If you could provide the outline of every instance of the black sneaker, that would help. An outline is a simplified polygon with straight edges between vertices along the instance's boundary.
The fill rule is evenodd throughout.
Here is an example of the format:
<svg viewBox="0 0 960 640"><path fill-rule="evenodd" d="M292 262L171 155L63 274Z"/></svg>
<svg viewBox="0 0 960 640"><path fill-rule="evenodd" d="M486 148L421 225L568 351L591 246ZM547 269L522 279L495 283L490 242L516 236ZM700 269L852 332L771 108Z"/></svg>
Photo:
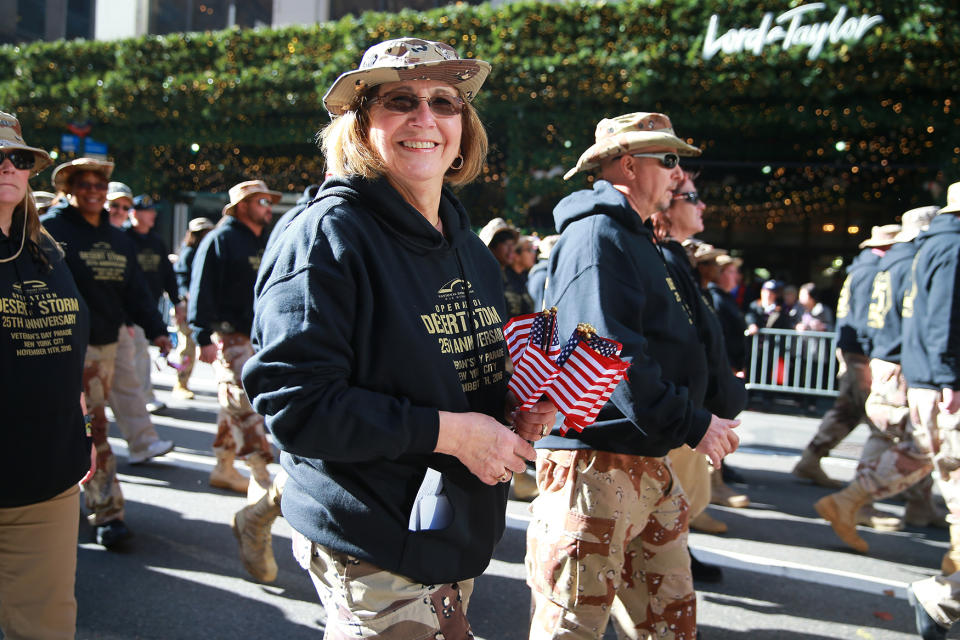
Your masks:
<svg viewBox="0 0 960 640"><path fill-rule="evenodd" d="M723 574L722 569L718 566L705 563L698 560L688 548L688 552L691 560L691 571L693 579L698 582L715 583L721 582L723 578Z"/></svg>
<svg viewBox="0 0 960 640"><path fill-rule="evenodd" d="M949 629L941 626L929 615L923 606L917 599L913 591L912 586L908 586L907 593L908 599L914 610L915 616L915 622L917 631L924 640L945 640Z"/></svg>
<svg viewBox="0 0 960 640"><path fill-rule="evenodd" d="M108 549L114 548L124 541L132 537L132 534L123 521L118 519L106 523L96 527L96 542Z"/></svg>

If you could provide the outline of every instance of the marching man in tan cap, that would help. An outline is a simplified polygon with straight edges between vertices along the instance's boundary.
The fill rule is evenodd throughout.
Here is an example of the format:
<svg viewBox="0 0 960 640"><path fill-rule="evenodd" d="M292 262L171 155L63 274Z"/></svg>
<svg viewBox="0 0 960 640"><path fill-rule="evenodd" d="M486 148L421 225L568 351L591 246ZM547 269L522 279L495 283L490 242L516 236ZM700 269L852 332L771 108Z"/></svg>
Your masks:
<svg viewBox="0 0 960 640"><path fill-rule="evenodd" d="M272 218L272 206L280 200L281 193L270 190L261 179L238 183L229 190L230 201L223 209L224 216L216 228L208 233L199 245L194 259L189 294L188 321L200 350L200 360L214 365L217 377L220 406L217 432L213 445L217 463L210 476L211 486L248 494L249 503L256 503L273 485L267 465L273 458L264 430L264 418L253 410L240 380L242 366L254 353L250 340L253 319L254 285L268 237L264 232ZM243 522L236 521L233 527L241 541L241 555L247 569L259 580L270 581L276 577L276 566L270 549L244 547L242 536ZM236 470L233 463L236 456L244 458L252 473L253 483Z"/></svg>
<svg viewBox="0 0 960 640"><path fill-rule="evenodd" d="M657 113L634 113L600 121L596 129L596 143L584 152L566 179L581 171L596 170L601 174L590 189L573 192L559 203L553 212L560 238L552 252L544 304L557 307L561 336L567 336L582 321L623 345L622 356L632 361L627 379L622 380L592 426L560 436L558 430L536 443L539 496L532 504L533 520L528 529L526 565L535 605L530 639L602 637L613 610L620 625L639 637L688 638L696 637L696 601L687 546L688 504L665 455L684 443L710 458L715 467L739 445L733 429L739 421L722 419L701 407L707 390L707 356L687 308L682 304L647 222L654 212L668 208L683 177L679 157L698 155L700 150L677 137L667 116Z"/></svg>

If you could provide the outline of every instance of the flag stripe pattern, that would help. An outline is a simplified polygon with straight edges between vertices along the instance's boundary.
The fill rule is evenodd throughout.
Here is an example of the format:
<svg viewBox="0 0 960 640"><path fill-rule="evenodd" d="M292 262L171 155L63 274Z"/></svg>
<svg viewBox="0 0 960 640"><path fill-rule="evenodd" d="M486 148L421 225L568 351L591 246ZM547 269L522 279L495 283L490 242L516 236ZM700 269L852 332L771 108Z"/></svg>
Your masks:
<svg viewBox="0 0 960 640"><path fill-rule="evenodd" d="M570 428L580 431L594 422L600 410L608 400L617 384L625 375L629 364L618 357L623 346L618 342L597 336L592 329L581 325L560 349L554 313L549 311L512 318L503 328L514 370L509 387L521 402L520 409L527 410L545 394L549 395L565 418L561 431L565 433ZM545 353L543 349L545 335L548 331L552 334Z"/></svg>

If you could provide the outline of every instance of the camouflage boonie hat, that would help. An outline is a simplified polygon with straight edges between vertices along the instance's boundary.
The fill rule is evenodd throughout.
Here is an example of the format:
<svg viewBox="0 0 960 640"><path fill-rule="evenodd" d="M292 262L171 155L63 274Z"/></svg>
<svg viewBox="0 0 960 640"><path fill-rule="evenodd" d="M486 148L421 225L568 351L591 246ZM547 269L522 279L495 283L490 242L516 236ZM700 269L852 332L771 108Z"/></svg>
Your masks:
<svg viewBox="0 0 960 640"><path fill-rule="evenodd" d="M960 182L956 182L949 185L947 193L947 203L939 212L940 214L951 213L960 213Z"/></svg>
<svg viewBox="0 0 960 640"><path fill-rule="evenodd" d="M665 114L639 112L601 120L597 126L595 134L595 143L581 155L575 167L563 175L566 181L578 172L596 169L604 159L649 149L662 148L673 150L680 156L700 156L701 150L685 142L676 136L669 118Z"/></svg>
<svg viewBox="0 0 960 640"><path fill-rule="evenodd" d="M35 158L35 164L31 171L31 175L35 175L54 162L45 150L27 145L22 136L22 130L19 120L12 114L0 111L0 151L22 150L31 152Z"/></svg>
<svg viewBox="0 0 960 640"><path fill-rule="evenodd" d="M861 250L868 247L880 247L890 245L894 243L894 239L901 230L900 224L889 224L880 226L873 226L871 230L871 237L863 241L858 245Z"/></svg>
<svg viewBox="0 0 960 640"><path fill-rule="evenodd" d="M927 229L930 223L940 210L939 206L931 205L917 208L906 211L901 218L901 229L893 239L894 243L902 243L909 242L916 238L921 232Z"/></svg>
<svg viewBox="0 0 960 640"><path fill-rule="evenodd" d="M455 50L447 44L414 38L400 38L382 42L372 46L364 53L359 68L340 75L324 96L323 102L331 117L343 114L350 109L357 95L371 87L390 82L428 79L448 83L459 91L465 101L472 101L491 70L491 64L481 60L460 58Z"/></svg>

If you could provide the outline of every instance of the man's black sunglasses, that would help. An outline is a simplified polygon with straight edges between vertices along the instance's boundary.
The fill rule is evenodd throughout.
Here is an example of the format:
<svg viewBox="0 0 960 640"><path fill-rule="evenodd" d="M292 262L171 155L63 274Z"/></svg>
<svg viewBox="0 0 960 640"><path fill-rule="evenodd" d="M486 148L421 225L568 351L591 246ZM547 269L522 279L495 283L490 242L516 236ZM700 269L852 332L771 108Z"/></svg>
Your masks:
<svg viewBox="0 0 960 640"><path fill-rule="evenodd" d="M36 164L36 158L35 154L29 151L21 149L16 149L9 151L0 151L0 166L8 158L17 170L30 170L34 168Z"/></svg>

